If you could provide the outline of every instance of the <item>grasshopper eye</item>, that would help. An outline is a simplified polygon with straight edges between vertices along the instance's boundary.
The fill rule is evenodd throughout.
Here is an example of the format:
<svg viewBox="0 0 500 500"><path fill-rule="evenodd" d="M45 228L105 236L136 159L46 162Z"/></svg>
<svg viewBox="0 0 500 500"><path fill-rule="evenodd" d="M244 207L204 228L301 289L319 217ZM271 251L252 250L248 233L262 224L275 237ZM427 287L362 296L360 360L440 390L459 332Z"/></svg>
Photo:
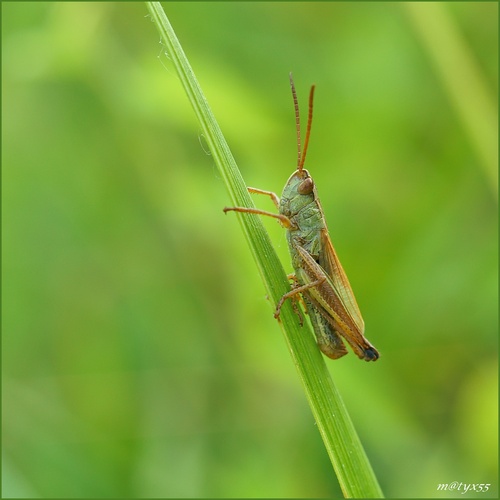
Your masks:
<svg viewBox="0 0 500 500"><path fill-rule="evenodd" d="M314 187L314 183L311 177L308 177L303 181L299 184L298 189L297 188L299 194L303 195L307 195L311 193L313 191Z"/></svg>

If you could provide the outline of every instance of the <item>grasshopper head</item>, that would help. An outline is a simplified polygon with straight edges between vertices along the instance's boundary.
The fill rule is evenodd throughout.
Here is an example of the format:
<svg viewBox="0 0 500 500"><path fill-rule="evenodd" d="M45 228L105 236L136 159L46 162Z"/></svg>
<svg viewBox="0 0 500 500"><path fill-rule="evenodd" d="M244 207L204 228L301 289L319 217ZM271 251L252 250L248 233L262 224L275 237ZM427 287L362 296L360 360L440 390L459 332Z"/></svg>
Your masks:
<svg viewBox="0 0 500 500"><path fill-rule="evenodd" d="M315 186L314 182L308 171L306 169L300 168L295 171L290 177L287 182L285 189L291 196L303 195L305 196L310 195L314 192Z"/></svg>
<svg viewBox="0 0 500 500"><path fill-rule="evenodd" d="M288 180L283 190L281 199L282 203L282 208L288 217L299 212L304 207L312 202L316 199L315 185L313 180L306 169L295 170Z"/></svg>

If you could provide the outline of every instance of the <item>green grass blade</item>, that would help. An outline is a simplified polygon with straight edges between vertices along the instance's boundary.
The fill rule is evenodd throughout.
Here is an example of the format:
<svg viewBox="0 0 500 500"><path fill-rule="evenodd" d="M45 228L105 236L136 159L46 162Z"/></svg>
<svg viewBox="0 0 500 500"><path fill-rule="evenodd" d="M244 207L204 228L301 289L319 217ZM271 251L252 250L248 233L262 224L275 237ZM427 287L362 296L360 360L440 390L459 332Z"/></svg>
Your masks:
<svg viewBox="0 0 500 500"><path fill-rule="evenodd" d="M304 387L305 392L336 474L345 497L370 498L382 498L382 493L344 404L332 380L309 326L300 327L297 317L288 300L282 308L281 323L288 346ZM254 206L228 146L214 117L178 40L159 2L146 2L152 18L158 29L200 123L205 138L234 205L249 207ZM260 272L272 304L276 305L280 298L290 289L285 273L259 217L248 214L238 215L242 228Z"/></svg>

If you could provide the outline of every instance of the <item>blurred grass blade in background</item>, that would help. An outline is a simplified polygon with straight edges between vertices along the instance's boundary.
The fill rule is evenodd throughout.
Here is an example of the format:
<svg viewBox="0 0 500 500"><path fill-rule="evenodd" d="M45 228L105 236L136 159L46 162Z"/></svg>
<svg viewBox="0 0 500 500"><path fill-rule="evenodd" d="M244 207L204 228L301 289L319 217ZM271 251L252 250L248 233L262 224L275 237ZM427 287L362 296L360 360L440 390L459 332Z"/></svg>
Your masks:
<svg viewBox="0 0 500 500"><path fill-rule="evenodd" d="M281 316L284 334L324 443L345 497L370 498L382 497L382 492L344 405L333 383L324 361L318 349L308 325L302 329L290 303L282 307ZM232 201L235 205L252 208L253 204L227 144L205 98L179 42L159 2L147 2L147 6L164 42L171 59L197 116L215 162L227 187ZM259 218L250 214L239 219L273 305L290 289L283 269Z"/></svg>
<svg viewBox="0 0 500 500"><path fill-rule="evenodd" d="M496 198L498 198L498 119L497 107L486 83L476 59L456 26L452 17L448 14L447 7L438 2L403 2L415 29L416 33L428 53L447 94L480 160L489 186Z"/></svg>

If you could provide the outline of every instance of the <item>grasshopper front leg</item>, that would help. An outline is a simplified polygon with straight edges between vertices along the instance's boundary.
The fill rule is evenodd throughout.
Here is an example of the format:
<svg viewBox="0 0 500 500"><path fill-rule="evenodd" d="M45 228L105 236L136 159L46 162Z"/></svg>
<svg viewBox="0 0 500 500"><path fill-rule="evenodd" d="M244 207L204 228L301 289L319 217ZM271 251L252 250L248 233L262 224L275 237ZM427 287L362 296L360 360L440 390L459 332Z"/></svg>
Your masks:
<svg viewBox="0 0 500 500"><path fill-rule="evenodd" d="M225 214L229 211L233 211L243 213L250 213L275 218L279 220L283 227L290 228L292 224L289 218L284 215L258 209L253 208L241 207L224 207L223 210ZM271 198L277 209L279 208L279 197L273 192L250 187L247 188L250 193L261 194L268 196Z"/></svg>
<svg viewBox="0 0 500 500"><path fill-rule="evenodd" d="M278 196L274 192L263 190L257 188L247 187L247 190L251 193L258 194L262 194L270 197L272 200L277 209L279 209L279 203L280 201Z"/></svg>

